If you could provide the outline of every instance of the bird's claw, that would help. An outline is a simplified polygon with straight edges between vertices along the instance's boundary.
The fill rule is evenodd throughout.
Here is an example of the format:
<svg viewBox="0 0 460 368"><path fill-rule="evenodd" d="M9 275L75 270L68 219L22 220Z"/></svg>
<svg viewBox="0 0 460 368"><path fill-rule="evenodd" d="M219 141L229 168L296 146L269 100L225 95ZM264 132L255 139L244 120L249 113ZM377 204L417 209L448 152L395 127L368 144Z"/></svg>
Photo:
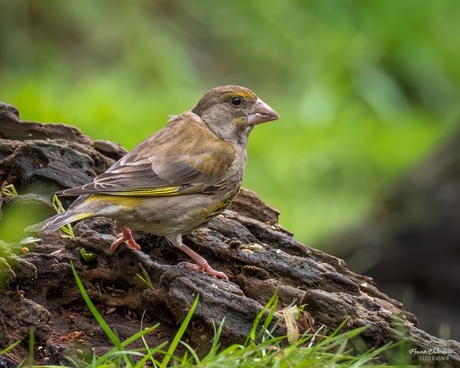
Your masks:
<svg viewBox="0 0 460 368"><path fill-rule="evenodd" d="M214 270L207 262L205 263L197 264L189 262L180 262L177 266L182 266L190 270L194 271L205 272L215 278L225 279L226 281L230 281L229 280L228 276L224 273L219 271Z"/></svg>
<svg viewBox="0 0 460 368"><path fill-rule="evenodd" d="M123 226L119 226L119 227L122 232L117 238L118 239L114 242L113 242L109 250L108 254L111 255L118 247L118 246L124 242L130 247L137 250L141 250L141 248L134 239L131 232L127 227Z"/></svg>

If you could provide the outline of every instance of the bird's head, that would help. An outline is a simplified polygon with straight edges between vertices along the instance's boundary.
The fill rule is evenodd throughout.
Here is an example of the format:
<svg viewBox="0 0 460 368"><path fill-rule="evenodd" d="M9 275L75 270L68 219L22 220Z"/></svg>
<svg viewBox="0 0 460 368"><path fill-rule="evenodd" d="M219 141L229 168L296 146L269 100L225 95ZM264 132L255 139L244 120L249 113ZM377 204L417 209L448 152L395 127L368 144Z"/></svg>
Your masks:
<svg viewBox="0 0 460 368"><path fill-rule="evenodd" d="M273 109L265 103L252 91L244 87L233 85L228 85L211 89L202 97L192 110L192 112L198 115L218 137L229 142L246 146L249 134L255 125L274 120L279 119L279 114Z"/></svg>

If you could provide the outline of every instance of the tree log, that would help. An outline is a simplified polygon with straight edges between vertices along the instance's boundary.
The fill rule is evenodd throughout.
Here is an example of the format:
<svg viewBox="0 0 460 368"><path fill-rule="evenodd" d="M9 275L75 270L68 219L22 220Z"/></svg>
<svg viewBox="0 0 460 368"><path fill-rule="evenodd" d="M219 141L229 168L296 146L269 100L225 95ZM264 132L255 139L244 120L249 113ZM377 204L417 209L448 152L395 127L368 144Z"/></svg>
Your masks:
<svg viewBox="0 0 460 368"><path fill-rule="evenodd" d="M25 245L0 242L0 273L1 277L0 314L0 350L19 340L23 340L4 360L18 361L26 355L30 327L35 329L37 362L54 364L65 363L64 356L91 353L91 347L101 354L111 348L110 342L89 312L74 281L69 262L73 262L92 300L122 340L141 330L140 320L144 315L144 327L160 322L159 333L145 337L152 346L171 339L199 293L199 304L187 333L187 339L199 352L205 353L212 342L213 324L219 324L225 319L221 341L224 345L243 342L252 328L256 316L276 291L279 297L277 317L282 319L283 309L294 303L301 306L310 323L299 323L300 330L314 332L324 325L330 333L346 320L344 330L367 326L361 337L366 349L405 339L409 348L442 350L449 360L449 366L460 366L460 344L452 340L446 341L429 335L418 329L415 316L404 310L402 304L379 291L371 278L351 272L342 260L299 243L292 235L277 223L278 212L261 201L253 192L244 189L227 210L204 227L184 237L184 242L206 258L212 267L229 275L229 283L177 265L187 257L180 251L170 246L163 238L140 232L134 234L143 251L136 251L123 245L112 256L108 255L109 246L116 236L112 220L104 218L87 219L74 225L75 238L63 238L57 232L40 234L41 242ZM16 207L25 212L38 207L42 218L53 214L50 198L56 190L82 185L104 171L126 152L118 145L103 141L93 141L75 128L61 124L44 124L20 121L13 108L3 103L0 107L0 183L15 185L18 195L2 196L3 221ZM137 275L143 275L144 269L148 274L153 288L146 285ZM94 255L91 260L85 260L80 253L81 248ZM287 332L281 321L274 334L281 335ZM385 354L380 360L388 361L392 358Z"/></svg>

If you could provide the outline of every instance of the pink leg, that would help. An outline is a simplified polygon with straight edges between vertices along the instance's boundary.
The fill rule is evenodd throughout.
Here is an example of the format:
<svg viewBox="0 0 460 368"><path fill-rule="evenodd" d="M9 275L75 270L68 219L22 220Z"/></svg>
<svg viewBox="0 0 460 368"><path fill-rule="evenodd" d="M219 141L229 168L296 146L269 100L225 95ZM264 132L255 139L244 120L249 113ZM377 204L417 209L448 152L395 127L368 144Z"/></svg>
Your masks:
<svg viewBox="0 0 460 368"><path fill-rule="evenodd" d="M180 234L178 235L166 237L171 241L171 243L175 246L183 251L193 259L197 263L182 262L178 264L192 270L207 273L215 278L221 278L227 281L229 280L226 274L222 272L217 271L212 268L204 258L182 243L182 237Z"/></svg>
<svg viewBox="0 0 460 368"><path fill-rule="evenodd" d="M122 232L119 236L117 240L113 243L112 244L109 250L109 255L111 255L118 247L118 246L124 242L130 247L131 247L137 250L141 250L141 248L134 239L130 230L130 229L125 226L121 225L117 226Z"/></svg>

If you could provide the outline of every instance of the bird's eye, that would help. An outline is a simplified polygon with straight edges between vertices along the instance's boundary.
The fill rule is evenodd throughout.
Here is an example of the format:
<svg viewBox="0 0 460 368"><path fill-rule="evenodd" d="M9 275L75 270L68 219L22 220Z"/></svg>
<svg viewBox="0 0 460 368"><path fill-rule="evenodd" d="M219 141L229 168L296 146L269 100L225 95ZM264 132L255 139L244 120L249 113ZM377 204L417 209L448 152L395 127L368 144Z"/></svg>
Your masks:
<svg viewBox="0 0 460 368"><path fill-rule="evenodd" d="M231 103L235 106L237 106L241 104L242 100L240 97L233 97L231 101Z"/></svg>

